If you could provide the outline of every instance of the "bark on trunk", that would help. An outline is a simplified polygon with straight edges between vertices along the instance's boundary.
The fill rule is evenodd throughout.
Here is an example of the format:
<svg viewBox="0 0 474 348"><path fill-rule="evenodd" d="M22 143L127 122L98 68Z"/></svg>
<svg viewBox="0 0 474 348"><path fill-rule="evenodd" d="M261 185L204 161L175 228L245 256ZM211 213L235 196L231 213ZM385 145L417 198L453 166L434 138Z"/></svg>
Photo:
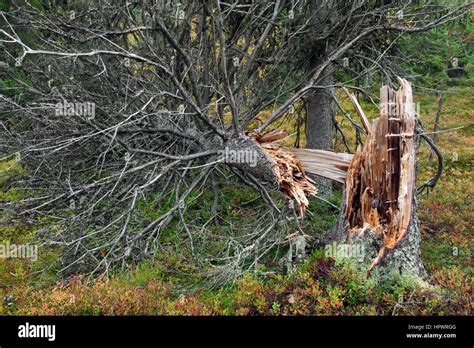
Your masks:
<svg viewBox="0 0 474 348"><path fill-rule="evenodd" d="M332 102L333 79L332 74L327 72L331 70L328 67L323 73L324 76L319 83L322 88L316 89L310 93L306 99L307 118L306 123L306 133L307 143L306 147L311 149L332 150L332 141L334 133L334 125L333 121L334 117L334 110Z"/></svg>
<svg viewBox="0 0 474 348"><path fill-rule="evenodd" d="M333 73L334 68L331 62L322 73L320 81L318 83L318 88L310 92L305 99L306 109L306 136L307 142L306 147L310 149L333 150L333 145L332 140L334 136L334 124L333 122L335 113L332 96L333 90L332 86L334 82ZM331 16L332 1L322 0L324 1L312 1L310 5L312 16L312 20L315 28L322 23L330 23L327 18ZM322 63L326 52L328 48L325 42L314 42L314 54L310 60L309 69L310 71ZM317 184L319 195L324 196L329 196L332 191L332 184L330 180L315 177L314 180ZM314 36L320 35L315 32Z"/></svg>

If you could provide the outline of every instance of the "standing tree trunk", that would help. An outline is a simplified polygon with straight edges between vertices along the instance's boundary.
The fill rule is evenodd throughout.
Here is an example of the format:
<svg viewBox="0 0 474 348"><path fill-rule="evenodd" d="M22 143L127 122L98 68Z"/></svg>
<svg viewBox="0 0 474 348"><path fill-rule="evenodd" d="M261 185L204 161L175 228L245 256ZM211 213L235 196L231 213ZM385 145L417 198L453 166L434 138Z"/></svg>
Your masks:
<svg viewBox="0 0 474 348"><path fill-rule="evenodd" d="M317 87L308 94L305 100L306 104L306 136L307 142L306 147L312 149L331 150L333 146L332 142L334 134L334 119L335 113L332 96L334 79L333 74L333 64L329 63L322 73ZM328 19L331 14L331 1L324 0L320 1L312 1L310 5L312 16L312 20L313 28L318 28L318 24L324 23L328 24L332 23ZM308 69L312 70L323 62L325 54L329 49L325 40L321 41L314 41L313 53ZM332 191L332 184L330 180L321 178L314 178L321 196L329 196ZM320 35L319 31L312 34L316 37Z"/></svg>
<svg viewBox="0 0 474 348"><path fill-rule="evenodd" d="M364 148L358 150L352 159L347 174L343 211L333 230L328 235L324 243L348 244L362 251L363 260L366 264L368 273L374 271L380 275L396 272L400 274L408 274L420 278L425 277L425 271L421 261L419 224L416 213L416 126L411 87L406 80L401 80L401 87L397 92L386 86L381 87L380 117L375 120L370 128Z"/></svg>

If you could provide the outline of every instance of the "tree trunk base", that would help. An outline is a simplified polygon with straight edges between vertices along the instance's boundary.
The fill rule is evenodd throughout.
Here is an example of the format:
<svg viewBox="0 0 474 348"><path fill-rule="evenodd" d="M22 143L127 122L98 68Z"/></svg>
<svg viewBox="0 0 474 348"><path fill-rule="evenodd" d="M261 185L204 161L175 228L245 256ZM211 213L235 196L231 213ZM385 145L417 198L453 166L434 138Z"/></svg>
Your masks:
<svg viewBox="0 0 474 348"><path fill-rule="evenodd" d="M369 228L361 233L349 233L350 225L345 219L342 213L333 228L323 235L315 247L325 248L329 252L329 256L332 256L344 258L348 257L354 259L360 268L367 271L378 256L384 245L378 234ZM410 276L423 280L427 280L427 273L422 263L420 249L421 238L419 228L419 223L418 218L414 214L412 222L408 228L407 237L393 250L389 252L377 266L371 270L370 274L374 279L382 280L393 275ZM349 254L347 253L347 249L351 250ZM341 252L337 251L339 247Z"/></svg>

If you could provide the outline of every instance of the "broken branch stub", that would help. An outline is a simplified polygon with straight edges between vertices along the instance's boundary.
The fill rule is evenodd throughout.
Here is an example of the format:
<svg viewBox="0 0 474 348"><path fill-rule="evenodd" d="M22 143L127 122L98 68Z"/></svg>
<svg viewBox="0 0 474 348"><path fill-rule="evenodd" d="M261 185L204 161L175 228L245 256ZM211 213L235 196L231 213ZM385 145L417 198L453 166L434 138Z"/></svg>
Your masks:
<svg viewBox="0 0 474 348"><path fill-rule="evenodd" d="M407 235L409 226L413 222L415 191L416 164L415 141L415 113L413 105L411 85L405 80L400 78L401 87L397 92L386 86L381 86L381 95L380 116L374 120L364 147L358 149L349 166L346 181L346 203L344 212L345 218L349 223L349 239L353 233L362 233L369 227L382 240L383 245L378 254L369 267L368 272L381 262L387 254L401 243Z"/></svg>

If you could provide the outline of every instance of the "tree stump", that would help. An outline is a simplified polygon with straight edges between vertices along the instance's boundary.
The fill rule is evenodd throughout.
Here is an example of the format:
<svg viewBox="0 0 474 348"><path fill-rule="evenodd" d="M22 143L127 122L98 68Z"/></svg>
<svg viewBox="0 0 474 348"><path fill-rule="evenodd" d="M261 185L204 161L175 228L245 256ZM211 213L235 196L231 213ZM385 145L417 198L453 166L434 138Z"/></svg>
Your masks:
<svg viewBox="0 0 474 348"><path fill-rule="evenodd" d="M363 149L359 148L353 157L347 172L342 213L332 231L325 237L325 242L336 242L362 246L364 252L368 275L376 267L379 273L397 272L423 278L426 274L420 258L420 241L419 224L416 215L416 118L413 102L411 85L405 80L400 79L401 87L396 91L387 86L382 86L380 93L381 97L380 116L374 120L368 131L367 139Z"/></svg>

